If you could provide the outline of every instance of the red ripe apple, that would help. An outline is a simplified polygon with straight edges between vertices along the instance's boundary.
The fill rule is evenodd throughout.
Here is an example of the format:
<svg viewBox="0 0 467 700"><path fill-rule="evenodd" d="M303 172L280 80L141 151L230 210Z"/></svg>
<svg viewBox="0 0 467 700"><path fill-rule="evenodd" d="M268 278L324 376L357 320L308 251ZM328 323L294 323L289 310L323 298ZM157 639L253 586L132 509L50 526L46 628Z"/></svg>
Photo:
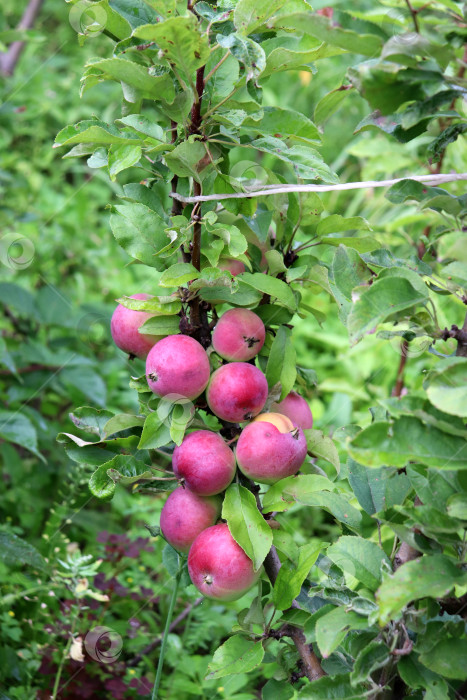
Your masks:
<svg viewBox="0 0 467 700"><path fill-rule="evenodd" d="M271 484L286 477L294 475L303 463L307 453L307 445L305 437L301 428L292 426L291 422L284 423L283 416L276 414L263 414L270 417L263 420L261 415L244 428L237 443L236 452L237 464L244 475L256 482Z"/></svg>
<svg viewBox="0 0 467 700"><path fill-rule="evenodd" d="M235 308L227 311L221 316L215 327L212 337L212 343L215 351L223 358L230 361L243 362L251 359L259 353L265 341L265 326L259 316L250 310L241 308Z"/></svg>
<svg viewBox="0 0 467 700"><path fill-rule="evenodd" d="M116 308L111 319L111 334L114 341L117 346L126 353L144 359L156 342L157 342L164 336L156 336L144 334L139 334L138 329L144 322L158 314L147 312L137 311L128 309L120 304ZM135 294L129 298L140 300L146 300L152 297L147 294Z"/></svg>
<svg viewBox="0 0 467 700"><path fill-rule="evenodd" d="M252 561L235 541L230 533L227 524L223 523L205 529L195 540L189 552L188 561L188 567L190 578L198 590L206 597L224 601L230 601L238 599L252 587L260 576L260 571L255 572Z"/></svg>
<svg viewBox="0 0 467 700"><path fill-rule="evenodd" d="M174 473L181 483L195 493L202 496L210 496L224 491L233 479L236 468L234 453L227 445L219 434L206 430L198 430L187 435L179 446L174 449L172 461Z"/></svg>
<svg viewBox="0 0 467 700"><path fill-rule="evenodd" d="M307 401L296 392L292 391L286 396L282 402L278 403L273 403L271 406L271 410L284 415L291 419L294 424L304 430L312 428L313 422L312 414Z"/></svg>
<svg viewBox="0 0 467 700"><path fill-rule="evenodd" d="M214 414L222 420L235 423L250 420L259 413L264 406L268 395L268 386L267 381L263 373L253 365L241 362L236 362L221 366L212 374L206 394L208 404Z"/></svg>
<svg viewBox="0 0 467 700"><path fill-rule="evenodd" d="M160 528L165 539L177 550L183 552L188 552L194 540L203 530L215 524L221 513L222 501L220 497L214 496L206 498L200 496L183 487L179 486L169 496L162 510L160 520Z"/></svg>
<svg viewBox="0 0 467 700"><path fill-rule="evenodd" d="M171 335L157 342L148 354L146 365L146 374L149 386L154 393L162 397L172 394L192 399L198 397L205 389L209 381L210 369L209 359L203 347L194 339L185 335Z"/></svg>
<svg viewBox="0 0 467 700"><path fill-rule="evenodd" d="M218 269L228 271L234 276L236 276L241 273L245 272L245 267L244 263L239 260L231 258L224 258L219 261L218 265Z"/></svg>

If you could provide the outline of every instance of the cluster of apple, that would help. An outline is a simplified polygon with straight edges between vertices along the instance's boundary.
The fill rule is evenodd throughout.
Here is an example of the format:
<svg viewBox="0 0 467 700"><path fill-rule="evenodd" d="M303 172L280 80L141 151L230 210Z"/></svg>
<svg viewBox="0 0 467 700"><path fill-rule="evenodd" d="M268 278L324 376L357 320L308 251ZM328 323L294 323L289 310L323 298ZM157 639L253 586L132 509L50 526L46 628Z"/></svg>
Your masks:
<svg viewBox="0 0 467 700"><path fill-rule="evenodd" d="M173 453L172 463L179 485L169 496L162 510L160 526L165 539L178 551L188 552L188 568L192 582L205 596L222 600L233 600L244 594L257 580L259 573L254 571L253 563L235 541L225 523L216 524L222 511L222 494L233 480L237 466L246 477L256 482L270 484L297 472L305 459L307 447L303 430L312 427L311 412L305 400L293 391L280 403L273 404L270 412L262 413L268 397L268 385L264 373L252 363L264 344L266 333L262 320L251 310L240 308L229 309L219 318L212 335L212 348L227 363L212 372L207 352L195 339L186 335L172 335L161 339L138 333L138 329L151 314L130 310L119 305L114 313L111 325L112 335L117 346L129 353L146 359L146 376L150 389L160 397L174 396L195 400L204 392L210 411L224 423L243 426L234 451L219 433L206 429L188 433ZM148 298L145 294L132 298Z"/></svg>

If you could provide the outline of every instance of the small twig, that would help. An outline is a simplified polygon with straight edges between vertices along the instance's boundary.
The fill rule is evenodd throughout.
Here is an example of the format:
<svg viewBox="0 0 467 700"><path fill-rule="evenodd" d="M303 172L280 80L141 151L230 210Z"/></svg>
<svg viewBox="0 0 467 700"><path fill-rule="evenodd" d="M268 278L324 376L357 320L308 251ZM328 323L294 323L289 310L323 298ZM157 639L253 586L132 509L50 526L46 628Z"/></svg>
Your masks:
<svg viewBox="0 0 467 700"><path fill-rule="evenodd" d="M130 667L137 666L144 656L147 656L152 653L157 646L162 643L164 634L156 638L132 659L126 664ZM184 610L173 620L169 627L169 633L176 629L179 624L191 613L192 609L198 606L204 599L204 597L199 597L192 603L186 606Z"/></svg>
<svg viewBox="0 0 467 700"><path fill-rule="evenodd" d="M346 183L331 185L309 185L295 184L276 186L240 193L216 193L208 195L185 197L179 194L170 193L172 197L184 203L191 204L202 202L230 199L238 199L272 195L293 192L319 192L340 191L371 188L389 187L407 180L412 180L423 184L436 185L456 181L467 180L467 173L450 173L452 174L428 175L409 175L403 178L399 178L377 181L370 181Z"/></svg>
<svg viewBox="0 0 467 700"><path fill-rule="evenodd" d="M204 85L207 85L206 84L209 80L225 61L229 56L231 51L227 51L227 52L220 60L211 70L208 74L204 79Z"/></svg>
<svg viewBox="0 0 467 700"><path fill-rule="evenodd" d="M16 41L11 44L7 52L0 56L0 73L6 76L13 74L17 63L26 44L26 41ZM31 29L39 13L44 0L30 0L18 25L17 30L26 30Z"/></svg>
<svg viewBox="0 0 467 700"><path fill-rule="evenodd" d="M420 33L420 29L417 16L418 14L418 10L414 9L410 1L411 0L406 0L406 4L408 8L411 15L414 27L414 29L416 33Z"/></svg>
<svg viewBox="0 0 467 700"><path fill-rule="evenodd" d="M403 340L401 344L401 354L400 361L397 373L396 383L392 392L392 396L397 397L401 397L404 386L404 374L405 366L407 361L409 344L407 340Z"/></svg>

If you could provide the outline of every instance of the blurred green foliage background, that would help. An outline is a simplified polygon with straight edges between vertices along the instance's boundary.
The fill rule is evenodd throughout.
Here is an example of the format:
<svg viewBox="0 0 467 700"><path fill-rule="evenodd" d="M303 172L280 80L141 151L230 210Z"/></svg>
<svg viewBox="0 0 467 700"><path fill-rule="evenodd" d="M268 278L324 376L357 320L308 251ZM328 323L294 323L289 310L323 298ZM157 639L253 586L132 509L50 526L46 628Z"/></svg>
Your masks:
<svg viewBox="0 0 467 700"><path fill-rule="evenodd" d="M0 558L0 585L7 604L0 609L0 689L0 698L49 697L59 664L64 664L62 697L135 697L146 694L153 679L154 652L132 666L127 663L160 633L167 605L167 584L157 541L151 540L143 523L156 524L162 502L152 496L134 498L122 488L108 505L91 499L86 485L89 473L69 459L55 440L57 432L72 432L71 410L78 405L107 406L123 413L137 408L134 393L128 389L128 376L143 374L137 359L132 367L110 341L109 320L117 297L151 289L147 269L132 264L111 235L106 207L136 175L131 169L113 184L102 170L91 170L83 160L65 159L52 146L56 134L64 125L96 115L112 122L120 113L120 86L109 81L79 97L79 79L86 59L109 54L109 41L103 34L81 46L69 21L69 7L60 0L47 0L13 75L0 79L0 217L1 241L0 396L12 428L20 421L27 439L20 448L1 440L0 527L33 543L53 564L58 577L89 588L95 596L77 601L43 582L39 568L22 571L10 565L7 551ZM333 302L319 287L308 292L308 301L326 317L321 327L313 316L297 320L294 335L299 365L316 370L319 384L308 396L317 427L331 433L352 421L364 426L370 422L369 406L392 393L400 357L400 347L371 335L351 348ZM255 674L231 677L221 686L218 681L202 681L210 652L230 630L244 601L230 605L229 612L219 615L214 605L200 606L192 592L187 595L189 625L170 634L168 660L174 671L164 682L166 698L186 698L202 687L202 698L252 699ZM321 153L343 181L397 176L426 171L419 150L426 135L402 145L380 133L366 132L354 137L353 129L369 110L358 94L351 94L345 107L327 122ZM374 235L394 251L416 242L435 214L406 204L390 206L382 190L325 195L326 212L362 216L370 222ZM278 73L265 86L265 105L293 107L311 117L321 96L340 85L352 58L339 56L322 62L317 73ZM69 630L85 634L90 625L106 625L123 636L126 664L83 664L70 657ZM313 537L327 537L336 527L332 518L319 510L297 508L281 521L299 544ZM430 359L417 353L408 361L406 382L414 389L419 388ZM0 9L0 32L15 27L21 16L23 3L4 0ZM439 325L461 324L464 311L461 303L439 300ZM465 171L467 144L459 140L446 156L445 167ZM191 656L191 663L181 669L177 662L182 648ZM97 584L87 565L102 558ZM454 341L436 344L441 352L454 352ZM312 251L316 256L332 256L321 246ZM371 9L372 2L361 2L362 11ZM80 552L90 557L88 562L78 559ZM68 569L59 563L68 557Z"/></svg>

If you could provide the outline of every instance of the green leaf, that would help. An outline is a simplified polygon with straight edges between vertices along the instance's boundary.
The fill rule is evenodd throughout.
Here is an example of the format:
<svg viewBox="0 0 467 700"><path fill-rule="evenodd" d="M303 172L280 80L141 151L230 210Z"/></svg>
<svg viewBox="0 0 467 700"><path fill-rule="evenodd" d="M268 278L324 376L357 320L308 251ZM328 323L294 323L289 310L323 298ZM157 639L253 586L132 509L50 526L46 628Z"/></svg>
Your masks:
<svg viewBox="0 0 467 700"><path fill-rule="evenodd" d="M255 312L263 321L266 326L278 326L289 323L293 317L292 313L283 307L273 304L263 304L255 308Z"/></svg>
<svg viewBox="0 0 467 700"><path fill-rule="evenodd" d="M363 509L370 515L385 509L390 506L402 503L412 487L407 476L385 466L378 469L371 469L363 466L349 458L348 463L348 478L353 491Z"/></svg>
<svg viewBox="0 0 467 700"><path fill-rule="evenodd" d="M17 411L0 411L0 438L9 442L19 445L34 454L45 463L46 461L38 449L37 440L37 435L36 430L29 418Z"/></svg>
<svg viewBox="0 0 467 700"><path fill-rule="evenodd" d="M7 346L3 338L0 337L0 364L4 365L10 372L18 377L16 367L14 362L9 352L8 351Z"/></svg>
<svg viewBox="0 0 467 700"><path fill-rule="evenodd" d="M463 438L450 435L430 425L425 425L417 418L407 416L391 422L383 421L375 422L357 434L348 444L349 453L352 458L369 467L378 467L386 465L401 468L405 466L409 461L420 462L428 466L446 470L467 469L467 441Z"/></svg>
<svg viewBox="0 0 467 700"><path fill-rule="evenodd" d="M333 490L335 485L326 477L315 474L309 475L301 475L289 477L282 479L269 487L262 500L263 512L281 511L288 510L297 500L306 501L308 494L318 492L324 490Z"/></svg>
<svg viewBox="0 0 467 700"><path fill-rule="evenodd" d="M467 493L458 493L460 494L455 494L448 499L447 504L447 511L449 515L453 518L457 518L461 520L467 520Z"/></svg>
<svg viewBox="0 0 467 700"><path fill-rule="evenodd" d="M376 590L381 581L383 566L383 562L390 569L390 561L381 548L370 540L366 540L360 537L347 536L343 536L327 549L327 555L338 567L358 580L366 587L372 590Z"/></svg>
<svg viewBox="0 0 467 700"><path fill-rule="evenodd" d="M110 218L110 222L113 233L120 246L132 257L156 269L163 269L163 262L156 257L170 242L169 237L164 232L165 225L159 215L148 207L140 203L128 203L123 205L117 205L115 208L118 214L113 214Z"/></svg>
<svg viewBox="0 0 467 700"><path fill-rule="evenodd" d="M162 96L169 102L173 100L175 95L172 80L168 73L154 74L147 67L130 60L115 57L99 60L88 64L87 70L82 79L82 93L95 84L105 80L112 80L122 83L125 92L125 86L133 91L137 91L140 97L155 100ZM127 97L133 96L127 93Z"/></svg>
<svg viewBox="0 0 467 700"><path fill-rule="evenodd" d="M330 92L320 99L315 108L314 117L315 122L320 126L337 111L343 102L349 94L349 89L343 89L343 86Z"/></svg>
<svg viewBox="0 0 467 700"><path fill-rule="evenodd" d="M318 15L315 13L298 13L287 16L278 18L274 23L276 28L293 29L310 35L319 40L338 47L347 51L372 57L379 54L383 43L380 37L373 34L363 34L348 30L335 25L326 17Z"/></svg>
<svg viewBox="0 0 467 700"><path fill-rule="evenodd" d="M422 465L411 464L406 469L408 477L415 491L423 503L434 505L438 505L447 501L452 495L461 490L461 486L458 479L459 473L452 471L444 470L428 469Z"/></svg>
<svg viewBox="0 0 467 700"><path fill-rule="evenodd" d="M385 644L376 641L372 641L362 649L362 651L357 656L351 676L351 681L352 685L356 685L366 682L376 670L387 666L391 659L389 650Z"/></svg>
<svg viewBox="0 0 467 700"><path fill-rule="evenodd" d="M447 683L438 675L423 666L418 660L415 654L413 653L407 656L404 656L398 661L397 668L402 679L411 689L424 688L429 689L432 693L431 697L426 693L425 698L430 697L430 700L448 700L449 696Z"/></svg>
<svg viewBox="0 0 467 700"><path fill-rule="evenodd" d="M135 145L118 145L116 146L111 146L109 150L108 165L109 173L111 180L115 181L117 173L135 165L140 160L142 153L141 146Z"/></svg>
<svg viewBox="0 0 467 700"><path fill-rule="evenodd" d="M261 299L262 294L240 280L238 280L238 287L234 293L230 287L222 286L205 287L199 292L202 299L211 303L227 303L233 306L251 306L257 304Z"/></svg>
<svg viewBox="0 0 467 700"><path fill-rule="evenodd" d="M163 57L179 71L188 83L193 85L195 71L206 63L210 54L209 42L206 34L200 32L199 23L192 12L185 16L172 17L156 24L148 24L139 27L134 31L133 35L145 41L155 41L163 52Z"/></svg>
<svg viewBox="0 0 467 700"><path fill-rule="evenodd" d="M327 676L315 680L302 688L298 694L298 700L360 700L367 696L366 686L351 687L348 674L339 674L331 677Z"/></svg>
<svg viewBox="0 0 467 700"><path fill-rule="evenodd" d="M194 416L195 408L192 402L188 400L184 401L180 401L173 405L170 427L170 434L171 438L176 445L180 445L182 442L187 428Z"/></svg>
<svg viewBox="0 0 467 700"><path fill-rule="evenodd" d="M116 300L117 302L129 309L170 316L179 312L181 308L181 301L175 297L170 295L171 296L157 296L142 300L136 299L132 297L122 297Z"/></svg>
<svg viewBox="0 0 467 700"><path fill-rule="evenodd" d="M263 112L263 116L259 122L248 117L242 124L242 130L250 131L255 133L306 142L313 142L321 140L320 134L317 128L309 118L299 112L289 109L277 107L269 107L265 106Z"/></svg>
<svg viewBox="0 0 467 700"><path fill-rule="evenodd" d="M327 236L334 233L351 230L371 230L371 226L364 218L356 216L355 217L345 218L338 214L333 214L320 220L315 233L319 236Z"/></svg>
<svg viewBox="0 0 467 700"><path fill-rule="evenodd" d="M428 398L433 405L440 410L448 414L467 417L467 359L462 357L454 357L442 361L431 371L424 385Z"/></svg>
<svg viewBox="0 0 467 700"><path fill-rule="evenodd" d="M287 681L278 681L274 679L270 679L263 687L261 691L261 700L278 700L279 697L282 700L292 700L295 694L293 689Z"/></svg>
<svg viewBox="0 0 467 700"><path fill-rule="evenodd" d="M379 618L381 626L392 620L400 618L403 609L412 601L425 597L440 598L448 595L455 585L464 585L467 581L467 575L458 567L453 559L441 554L425 555L418 559L406 563L399 567L393 575L386 577L376 593L376 597L379 607Z"/></svg>
<svg viewBox="0 0 467 700"><path fill-rule="evenodd" d="M145 421L140 441L138 447L140 449L156 449L165 445L171 442L170 427L161 421L161 417L155 412L148 415Z"/></svg>
<svg viewBox="0 0 467 700"><path fill-rule="evenodd" d="M230 224L231 225L221 224L212 224L206 223L206 229L208 233L219 237L224 243L228 247L229 253L232 257L237 257L246 252L248 246L248 242L237 226Z"/></svg>
<svg viewBox="0 0 467 700"><path fill-rule="evenodd" d="M297 36L296 35L287 37L282 36L267 40L262 45L265 50L267 55L266 68L262 74L263 78L275 73L301 68L303 70L311 73L315 71L310 65L311 62L319 59L342 54L344 50L321 42L310 36Z"/></svg>
<svg viewBox="0 0 467 700"><path fill-rule="evenodd" d="M60 383L80 400L84 399L92 402L104 408L106 401L106 386L101 375L89 367L82 367L78 366L74 367L70 367L63 368L60 374Z"/></svg>
<svg viewBox="0 0 467 700"><path fill-rule="evenodd" d="M380 63L375 66L368 62L349 69L348 76L351 82L368 102L373 110L379 110L382 115L389 115L397 110L400 105L406 102L423 99L425 95L421 87L423 70L417 71L417 82L408 80L408 70L401 70L396 63ZM443 77L438 72L436 83Z"/></svg>
<svg viewBox="0 0 467 700"><path fill-rule="evenodd" d="M280 326L274 339L271 347L266 369L266 376L270 389L280 382L281 388L280 400L283 400L293 388L296 378L296 355L291 336L291 330L284 326Z"/></svg>
<svg viewBox="0 0 467 700"><path fill-rule="evenodd" d="M402 312L419 304L426 304L428 297L428 291L425 287L424 294L420 288L414 288L412 280L407 279L405 275L394 275L383 279L378 278L370 287L358 290L359 295L350 312L347 321L347 325L351 342L355 343L362 339L364 335L370 332L379 324L391 316Z"/></svg>
<svg viewBox="0 0 467 700"><path fill-rule="evenodd" d="M202 178L203 164L205 165L203 160L206 156L206 150L202 143L198 140L193 140L191 137L191 140L185 141L180 144L173 150L165 155L165 160L167 165L171 171L180 177L193 177L197 182L201 182Z"/></svg>
<svg viewBox="0 0 467 700"><path fill-rule="evenodd" d="M443 278L453 282L463 288L467 285L467 263L459 261L454 261L443 267L440 274Z"/></svg>
<svg viewBox="0 0 467 700"><path fill-rule="evenodd" d="M231 533L236 542L240 545L247 555L253 562L255 572L260 568L272 545L273 537L271 529L258 510L254 495L244 487L237 484L231 484L225 494L222 511L222 516L227 522Z"/></svg>
<svg viewBox="0 0 467 700"><path fill-rule="evenodd" d="M12 533L6 532L0 532L0 560L10 567L15 567L19 564L25 564L41 571L49 570L49 566L37 549L31 544Z"/></svg>
<svg viewBox="0 0 467 700"><path fill-rule="evenodd" d="M242 273L238 280L257 290L274 298L287 308L294 312L297 310L297 302L293 293L289 286L281 280L264 275L260 273Z"/></svg>
<svg viewBox="0 0 467 700"><path fill-rule="evenodd" d="M113 412L105 409L97 409L92 407L85 406L76 409L69 415L75 426L90 433L96 434L101 438L103 438L105 433L105 426L113 416Z"/></svg>
<svg viewBox="0 0 467 700"><path fill-rule="evenodd" d="M0 299L6 306L10 306L17 310L19 314L38 318L38 313L33 295L27 290L15 284L3 282L4 283L0 283Z"/></svg>
<svg viewBox="0 0 467 700"><path fill-rule="evenodd" d="M153 121L150 120L145 116L141 114L130 114L130 115L117 119L116 123L125 127L130 127L136 131L136 132L149 137L153 140L164 142L164 132L161 126Z"/></svg>
<svg viewBox="0 0 467 700"><path fill-rule="evenodd" d="M161 287L176 287L181 286L199 277L201 273L190 263L176 263L162 273L159 283Z"/></svg>
<svg viewBox="0 0 467 700"><path fill-rule="evenodd" d="M264 650L261 642L254 642L237 635L231 637L215 651L212 661L208 664L208 672L206 679L215 679L241 673L247 673L253 670L262 662L264 655Z"/></svg>
<svg viewBox="0 0 467 700"><path fill-rule="evenodd" d="M118 130L115 126L107 124L98 120L86 120L67 127L60 131L55 140L54 147L57 148L66 145L82 144L125 145L140 144L142 140L138 137L132 136Z"/></svg>
<svg viewBox="0 0 467 700"><path fill-rule="evenodd" d="M101 437L105 439L107 437L116 433L136 427L142 427L144 424L144 417L130 414L116 414L106 422L102 429L102 433Z"/></svg>
<svg viewBox="0 0 467 700"><path fill-rule="evenodd" d="M350 630L366 629L368 626L368 619L351 610L347 610L343 607L338 607L319 618L316 624L316 640L319 648L324 658L329 657L337 648L345 638L347 634Z"/></svg>
<svg viewBox="0 0 467 700"><path fill-rule="evenodd" d="M340 473L340 461L337 449L332 439L324 435L322 431L314 429L309 429L304 431L307 442L308 452L319 459L323 459L334 466L338 474Z"/></svg>
<svg viewBox="0 0 467 700"><path fill-rule="evenodd" d="M299 144L299 145L288 146L285 142L275 137L270 136L257 139L251 142L250 147L269 154L282 161L288 164L299 177L306 180L321 180L326 183L337 183L338 179L336 175L324 161L320 154L314 149L306 145Z"/></svg>
<svg viewBox="0 0 467 700"><path fill-rule="evenodd" d="M348 498L340 494L324 491L312 493L294 492L294 497L297 502L302 504L326 509L338 520L350 528L359 529L362 519L361 512L348 503ZM286 496L291 495L292 489L288 488Z"/></svg>
<svg viewBox="0 0 467 700"><path fill-rule="evenodd" d="M467 130L467 123L457 123L449 126L441 132L441 134L428 146L427 153L428 157L434 162L438 162L448 145L456 141L460 135L464 134Z"/></svg>
<svg viewBox="0 0 467 700"><path fill-rule="evenodd" d="M180 322L180 316L171 315L169 316L155 316L147 320L143 325L138 328L138 332L151 335L160 336L174 335L180 332L179 326Z"/></svg>
<svg viewBox="0 0 467 700"><path fill-rule="evenodd" d="M371 252L380 247L380 245L377 240L371 237L340 237L336 238L332 237L323 237L319 243L330 245L336 247L342 245L362 253Z"/></svg>
<svg viewBox="0 0 467 700"><path fill-rule="evenodd" d="M263 71L266 66L266 57L263 48L257 43L251 39L237 33L233 33L228 35L217 34L216 39L222 48L228 49L237 60L245 66L246 72L246 82L257 78Z"/></svg>
<svg viewBox="0 0 467 700"><path fill-rule="evenodd" d="M288 560L283 562L277 576L273 591L273 602L277 609L282 610L286 610L291 606L293 601L299 594L303 583L316 560L323 545L317 545L314 543L302 546L299 550L298 561L296 564Z"/></svg>
<svg viewBox="0 0 467 700"><path fill-rule="evenodd" d="M244 35L251 34L264 24L274 13L285 5L288 0L239 0L235 8L234 15L234 23L238 32Z"/></svg>
<svg viewBox="0 0 467 700"><path fill-rule="evenodd" d="M123 485L131 484L141 479L145 479L153 477L154 473L149 469L147 465L131 455L116 455L115 457L101 465L98 468L91 476L89 482L89 488L92 494L97 498L103 500L110 500L113 496L116 488L116 484L120 482Z"/></svg>

